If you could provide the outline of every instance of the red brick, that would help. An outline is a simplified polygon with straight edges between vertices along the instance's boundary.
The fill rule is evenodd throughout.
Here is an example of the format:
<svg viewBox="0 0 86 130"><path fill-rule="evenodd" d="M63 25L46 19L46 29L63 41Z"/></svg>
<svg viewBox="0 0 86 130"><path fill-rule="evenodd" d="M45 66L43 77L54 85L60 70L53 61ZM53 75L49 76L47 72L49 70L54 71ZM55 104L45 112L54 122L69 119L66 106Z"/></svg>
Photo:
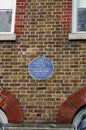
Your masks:
<svg viewBox="0 0 86 130"><path fill-rule="evenodd" d="M81 107L85 105L86 99L85 101L86 97L86 89L82 89L80 90L77 92L76 92L67 98L67 99L61 106L58 111L57 117L56 122L57 120L57 123L63 124L67 123L65 124L70 124L72 121L75 114Z"/></svg>

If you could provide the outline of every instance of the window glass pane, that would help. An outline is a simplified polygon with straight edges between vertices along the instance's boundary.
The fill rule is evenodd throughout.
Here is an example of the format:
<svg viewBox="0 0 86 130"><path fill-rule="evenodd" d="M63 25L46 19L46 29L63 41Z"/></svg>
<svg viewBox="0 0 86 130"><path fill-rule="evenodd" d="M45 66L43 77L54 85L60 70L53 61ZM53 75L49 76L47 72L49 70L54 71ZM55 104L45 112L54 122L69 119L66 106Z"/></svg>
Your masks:
<svg viewBox="0 0 86 130"><path fill-rule="evenodd" d="M78 18L77 19L78 31L86 31L86 8L78 8Z"/></svg>
<svg viewBox="0 0 86 130"><path fill-rule="evenodd" d="M11 27L12 17L12 10L0 10L0 32L10 32L11 31Z"/></svg>

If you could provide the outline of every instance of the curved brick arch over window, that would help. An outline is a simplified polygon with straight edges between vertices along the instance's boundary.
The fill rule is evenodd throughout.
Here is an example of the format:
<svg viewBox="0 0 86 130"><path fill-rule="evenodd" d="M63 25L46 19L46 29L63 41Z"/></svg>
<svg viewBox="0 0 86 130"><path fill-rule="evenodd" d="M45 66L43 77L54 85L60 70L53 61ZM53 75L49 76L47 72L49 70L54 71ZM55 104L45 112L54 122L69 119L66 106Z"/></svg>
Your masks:
<svg viewBox="0 0 86 130"><path fill-rule="evenodd" d="M8 122L11 123L19 123L23 122L23 113L21 108L18 102L10 93L6 91L1 88L0 89L0 108L3 109L3 110L5 113L8 119Z"/></svg>
<svg viewBox="0 0 86 130"><path fill-rule="evenodd" d="M71 123L75 114L80 108L86 104L86 89L82 89L80 90L77 92L76 92L67 98L67 100L63 103L58 111L57 118L56 117L56 122L62 124L66 124Z"/></svg>

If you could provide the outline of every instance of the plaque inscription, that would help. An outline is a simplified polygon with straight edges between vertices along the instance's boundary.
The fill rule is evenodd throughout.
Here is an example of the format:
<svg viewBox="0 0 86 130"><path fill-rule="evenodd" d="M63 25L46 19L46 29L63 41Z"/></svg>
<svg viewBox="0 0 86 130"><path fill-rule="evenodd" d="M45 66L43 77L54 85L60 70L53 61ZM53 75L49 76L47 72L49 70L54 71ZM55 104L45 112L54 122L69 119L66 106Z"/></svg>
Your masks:
<svg viewBox="0 0 86 130"><path fill-rule="evenodd" d="M30 74L34 79L43 80L47 79L47 78L51 77L52 74L54 70L54 68L53 64L48 58L41 56L39 57L38 57L32 60L29 65L28 68L28 70Z"/></svg>

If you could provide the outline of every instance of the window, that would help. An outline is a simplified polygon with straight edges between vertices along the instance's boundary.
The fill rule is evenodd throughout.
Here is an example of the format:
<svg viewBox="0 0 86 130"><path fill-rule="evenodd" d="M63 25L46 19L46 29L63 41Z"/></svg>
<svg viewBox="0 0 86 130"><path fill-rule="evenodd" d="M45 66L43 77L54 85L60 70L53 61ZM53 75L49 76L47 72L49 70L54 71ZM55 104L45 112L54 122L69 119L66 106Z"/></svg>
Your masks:
<svg viewBox="0 0 86 130"><path fill-rule="evenodd" d="M70 38L79 39L86 39L86 0L72 0L72 29L71 34L70 36L69 34Z"/></svg>
<svg viewBox="0 0 86 130"><path fill-rule="evenodd" d="M75 130L85 130L86 128L86 108L81 109L76 115L75 115L73 120L73 124L75 128Z"/></svg>
<svg viewBox="0 0 86 130"><path fill-rule="evenodd" d="M86 31L86 0L73 0L73 4L72 11L73 9L72 16L72 32L76 33L77 32L82 32Z"/></svg>
<svg viewBox="0 0 86 130"><path fill-rule="evenodd" d="M2 40L6 38L12 38L13 36L13 38L15 37L11 34L14 34L15 18L15 14L16 6L16 0L0 0L0 37ZM6 35L7 33L8 35L9 36ZM9 35L10 34L12 35ZM4 37L5 36L7 37Z"/></svg>

